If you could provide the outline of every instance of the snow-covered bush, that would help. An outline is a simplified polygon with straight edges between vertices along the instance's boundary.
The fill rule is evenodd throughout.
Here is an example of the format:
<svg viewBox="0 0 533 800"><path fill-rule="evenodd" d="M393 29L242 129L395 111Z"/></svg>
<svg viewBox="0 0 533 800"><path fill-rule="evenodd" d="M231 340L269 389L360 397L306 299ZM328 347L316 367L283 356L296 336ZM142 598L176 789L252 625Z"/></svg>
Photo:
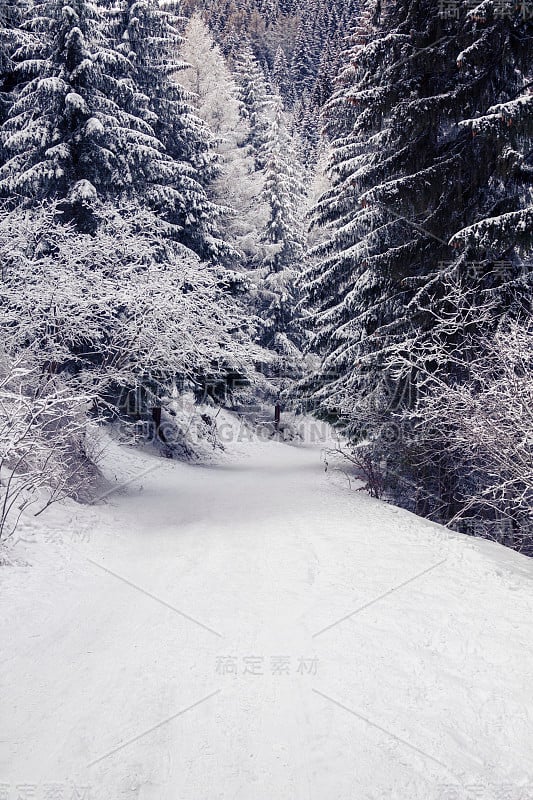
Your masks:
<svg viewBox="0 0 533 800"><path fill-rule="evenodd" d="M97 419L117 417L147 421L157 439L166 442L159 429L163 408L185 387L194 388L196 395L224 403L240 384L250 384L260 350L252 344L254 322L241 303L234 276L223 268L201 263L191 251L166 237L166 226L151 213L131 204L122 208L95 205L99 223L95 234L82 233L62 221L57 204L44 204L39 207L0 213L0 303L4 361L0 416L2 480L0 527L13 531L13 513L35 500L45 504L64 496L80 496L82 485L87 496L94 475L85 448L84 434L88 414ZM47 485L48 493L35 494Z"/></svg>
<svg viewBox="0 0 533 800"><path fill-rule="evenodd" d="M148 405L178 382L188 380L200 386L207 381L225 381L228 374L249 375L253 369L254 350L249 339L253 324L237 298L228 291L231 281L223 270L201 263L190 251L165 238L164 225L150 213L132 205L119 212L109 207L101 208L102 218L96 235L81 234L57 221L57 209L51 204L32 211L20 211L0 216L0 256L2 260L1 306L9 351L31 353L39 369L60 375L79 391L94 397L97 407L114 410L130 392L142 392Z"/></svg>
<svg viewBox="0 0 533 800"><path fill-rule="evenodd" d="M89 496L97 475L96 466L86 443L86 414L88 398L72 392L61 378L38 369L24 355L14 359L3 352L0 357L0 542L13 534L23 510L30 506L38 514L54 502L68 496L83 500Z"/></svg>
<svg viewBox="0 0 533 800"><path fill-rule="evenodd" d="M496 299L488 298L483 302L475 293L464 289L459 282L450 279L447 285L448 311L434 309L435 325L426 337L412 340L410 354L398 354L392 359L400 373L406 369L415 371L417 386L417 401L404 410L391 410L391 418L396 424L403 437L388 450L393 455L388 465L392 472L388 477L396 492L407 489L413 503L415 486L420 503L417 508L461 530L503 540L517 549L533 552L533 322L529 314L503 315L495 322ZM397 462L400 450L409 462L409 473ZM412 482L404 481L410 472Z"/></svg>

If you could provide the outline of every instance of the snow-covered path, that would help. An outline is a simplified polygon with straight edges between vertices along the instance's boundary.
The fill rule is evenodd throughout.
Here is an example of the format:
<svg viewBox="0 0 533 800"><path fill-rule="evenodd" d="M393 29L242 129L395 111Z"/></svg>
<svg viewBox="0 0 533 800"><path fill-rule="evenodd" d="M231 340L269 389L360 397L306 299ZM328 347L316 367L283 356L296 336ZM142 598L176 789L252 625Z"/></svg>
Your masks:
<svg viewBox="0 0 533 800"><path fill-rule="evenodd" d="M459 536L358 493L337 473L324 473L319 450L271 443L242 453L239 460L212 467L186 466L131 452L131 476L156 468L96 509L50 511L47 540L36 522L16 548L31 563L2 568L0 780L5 797L168 800L424 800L458 798L533 799L533 708L531 597L532 562L501 547Z"/></svg>

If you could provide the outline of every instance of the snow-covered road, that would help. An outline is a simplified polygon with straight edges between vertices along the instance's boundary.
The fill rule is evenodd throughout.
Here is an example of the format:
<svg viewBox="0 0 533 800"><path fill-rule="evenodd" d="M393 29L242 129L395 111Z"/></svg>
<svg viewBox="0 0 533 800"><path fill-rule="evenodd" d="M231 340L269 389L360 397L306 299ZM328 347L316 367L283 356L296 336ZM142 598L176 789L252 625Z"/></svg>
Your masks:
<svg viewBox="0 0 533 800"><path fill-rule="evenodd" d="M531 619L533 563L501 547L463 537L354 491L339 473L324 472L319 450L273 443L253 448L217 467L186 466L130 452L131 477L157 466L100 507L54 509L45 520L26 525L17 548L18 563L2 568L0 780L1 798L128 800L448 800L452 798L533 799L533 633Z"/></svg>

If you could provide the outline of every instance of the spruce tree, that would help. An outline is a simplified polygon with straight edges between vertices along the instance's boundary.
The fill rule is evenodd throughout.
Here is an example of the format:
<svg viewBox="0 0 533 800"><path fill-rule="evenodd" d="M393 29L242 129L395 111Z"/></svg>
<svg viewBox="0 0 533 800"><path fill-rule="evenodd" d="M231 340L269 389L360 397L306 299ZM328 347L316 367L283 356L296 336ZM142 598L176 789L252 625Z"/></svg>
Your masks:
<svg viewBox="0 0 533 800"><path fill-rule="evenodd" d="M485 277L480 289L496 290L517 276L517 245L528 248L528 192L515 189L529 171L527 137L531 120L527 101L521 100L531 57L530 25L511 5L503 16L489 0L473 12L465 2L458 3L458 19L441 19L437 1L384 5L367 3L359 26L345 55L335 94L326 107L325 122L332 149L330 164L331 187L320 200L314 214L315 224L330 227L330 232L316 250L306 280L307 297L314 306L315 347L323 353L323 366L313 389L323 412L344 420L354 437L370 439L376 459L392 458L394 473L409 469L404 432L396 430L392 441L387 424L397 411L416 402L417 374L396 369L415 337L431 335L433 317L427 306L443 297L445 282L438 279L441 271L460 270L466 280L479 280L468 266L475 253L467 248L473 242L484 247ZM494 262L503 258L509 267L495 276ZM505 109L513 109L517 125L507 125ZM458 256L458 243L465 242L467 249ZM504 308L507 302L504 289L499 295Z"/></svg>
<svg viewBox="0 0 533 800"><path fill-rule="evenodd" d="M286 103L290 104L293 96L290 78L289 66L285 52L283 48L279 46L274 60L272 76L276 89Z"/></svg>
<svg viewBox="0 0 533 800"><path fill-rule="evenodd" d="M452 458L448 443L459 436L453 415L438 431L424 421L434 393L441 396L446 385L450 392L469 392L470 368L493 375L495 386L501 383L501 358L495 358L489 337L504 341L509 325L526 326L531 317L533 289L533 209L531 196L533 105L527 88L532 51L527 22L514 7L491 4L469 11L465 9L456 24L461 34L462 50L455 56L462 86L468 88L468 101L453 140L455 148L462 150L463 160L459 177L460 195L453 210L457 215L456 229L449 242L453 253L420 283L405 312L405 339L388 359L388 369L402 379L416 370L419 401L403 413L417 434L410 447L409 474L419 484L423 505L418 510L438 514L445 521L461 514L475 496L482 497L494 481L494 465L484 460L474 461L463 458L471 443L464 441L464 455L455 451ZM493 498L493 504L473 506L470 511L478 516L478 529L494 524L494 519L514 508L508 517L515 527L522 523L521 487L512 485ZM480 85L480 67L491 64L486 83ZM388 458L398 463L396 450Z"/></svg>
<svg viewBox="0 0 533 800"><path fill-rule="evenodd" d="M216 44L207 26L198 15L193 15L186 29L179 55L190 65L181 74L181 82L191 94L195 112L206 122L216 138L216 149L220 160L219 173L211 188L217 202L232 209L224 227L224 239L239 251L234 254L234 262L256 263L260 250L260 232L266 220L266 207L260 196L263 180L262 172L255 169L253 154L249 152L250 128L248 119L241 114L242 106L238 99L238 88L220 49Z"/></svg>
<svg viewBox="0 0 533 800"><path fill-rule="evenodd" d="M316 78L315 67L315 54L313 51L313 12L316 12L316 3L315 8L310 10L310 13L305 13L301 18L291 62L291 81L294 86L299 97L305 92L311 92Z"/></svg>
<svg viewBox="0 0 533 800"><path fill-rule="evenodd" d="M264 251L263 264L257 275L259 294L259 312L263 322L261 343L277 353L274 370L279 378L296 377L301 375L302 365L303 330L296 307L298 303L297 281L303 256L303 214L305 206L305 194L302 181L302 169L299 163L295 146L287 125L281 99L276 99L275 116L269 131L269 154L264 173L265 177L262 198L268 210L268 216L262 237Z"/></svg>
<svg viewBox="0 0 533 800"><path fill-rule="evenodd" d="M178 57L182 37L179 30L180 19L176 14L176 2L168 2L162 6L155 0L122 0L122 32L118 50L133 64L133 79L139 90L148 98L153 128L173 163L170 179L165 186L148 187L146 198L155 210L164 210L168 221L180 228L180 240L204 258L223 259L229 254L219 232L220 221L226 212L209 199L208 188L217 175L217 159L214 150L215 142L205 123L192 111L191 97L178 82L177 75L186 66Z"/></svg>
<svg viewBox="0 0 533 800"><path fill-rule="evenodd" d="M262 196L269 208L269 218L262 238L272 251L265 257L274 272L278 272L284 267L302 259L302 200L304 193L295 150L288 131L281 99L277 97L274 120L270 127L268 148L269 154L265 169L265 183Z"/></svg>
<svg viewBox="0 0 533 800"><path fill-rule="evenodd" d="M13 54L20 36L20 28L25 4L20 0L0 0L0 121L4 120L9 102L8 94L14 87L16 82L14 71Z"/></svg>
<svg viewBox="0 0 533 800"><path fill-rule="evenodd" d="M254 158L257 170L264 168L266 161L266 149L269 127L268 112L271 102L263 72L252 52L251 48L247 47L239 56L235 65L235 75L238 86L238 96L241 106L241 114L248 124L250 132L247 143Z"/></svg>
<svg viewBox="0 0 533 800"><path fill-rule="evenodd" d="M124 56L112 49L107 39L106 20L100 8L90 0L44 0L28 11L23 24L23 39L13 56L21 88L14 96L3 130L4 144L8 157L0 172L0 191L9 198L25 198L32 202L44 199L60 199L67 218L71 216L81 225L94 225L93 213L96 201L120 195L130 196L143 193L147 185L166 178L175 166L144 116L143 104L130 102L135 93L128 76L130 65Z"/></svg>

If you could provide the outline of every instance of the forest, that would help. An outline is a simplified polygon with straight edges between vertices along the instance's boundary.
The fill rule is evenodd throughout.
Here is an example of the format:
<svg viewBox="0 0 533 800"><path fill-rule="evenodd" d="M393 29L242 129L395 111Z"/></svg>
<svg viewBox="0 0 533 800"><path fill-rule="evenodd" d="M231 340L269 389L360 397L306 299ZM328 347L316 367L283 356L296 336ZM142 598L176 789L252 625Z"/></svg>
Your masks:
<svg viewBox="0 0 533 800"><path fill-rule="evenodd" d="M188 457L170 408L183 393L244 416L275 407L328 422L339 434L341 454L371 494L459 532L487 538L533 556L533 5L530 0L87 0L0 0L0 541L11 537L21 514L66 498L88 500L98 479L98 459L86 436L87 424L132 426L141 440L153 440L164 457Z"/></svg>

